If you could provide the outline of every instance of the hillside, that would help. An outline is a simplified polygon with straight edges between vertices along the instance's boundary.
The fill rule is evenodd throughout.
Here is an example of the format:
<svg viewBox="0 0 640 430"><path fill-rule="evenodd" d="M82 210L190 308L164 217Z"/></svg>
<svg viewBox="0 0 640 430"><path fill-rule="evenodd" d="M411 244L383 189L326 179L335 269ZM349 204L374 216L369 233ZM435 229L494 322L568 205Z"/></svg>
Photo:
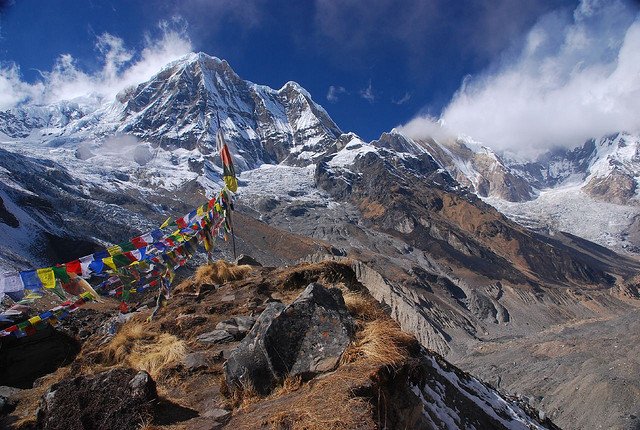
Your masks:
<svg viewBox="0 0 640 430"><path fill-rule="evenodd" d="M39 380L33 389L19 390L9 397L10 411L1 423L11 428L72 429L101 428L136 428L143 423L147 429L254 428L417 428L469 428L539 429L555 427L547 420L542 424L526 409L446 362L443 358L420 347L415 338L401 331L366 291L348 265L331 263L306 264L285 268L267 268L221 264L199 268L195 276L178 284L175 296L152 322L143 322L149 312L144 306L117 325L116 334L107 328L117 320L115 304L90 305L66 330L83 327L84 333L79 353L65 366ZM272 336L260 340L268 350L275 347L295 353L294 364L270 386L260 384L261 378L234 388L230 380L230 362L263 335ZM323 318L323 312L343 318L354 330L339 354L330 345L317 349L311 345L326 342L312 327L291 333L285 324L279 329L266 319L288 317L287 323L302 329L309 318ZM17 368L11 360L37 359L51 333L42 333L38 342L3 342L3 364ZM117 379L128 376L147 381L143 387L117 398ZM333 360L333 364L314 371L293 370L313 366L314 360ZM23 375L13 373L10 377L15 384L33 368L22 362ZM277 306L289 305L280 316L267 316ZM75 395L66 388L70 383L83 393ZM151 404L139 403L142 395L153 400ZM123 404L124 417L112 414ZM101 388L86 384L96 380L103 381ZM9 375L3 374L1 384L7 384ZM271 324L272 330L264 332L263 324ZM109 406L99 403L111 399ZM325 330L332 330L333 322Z"/></svg>

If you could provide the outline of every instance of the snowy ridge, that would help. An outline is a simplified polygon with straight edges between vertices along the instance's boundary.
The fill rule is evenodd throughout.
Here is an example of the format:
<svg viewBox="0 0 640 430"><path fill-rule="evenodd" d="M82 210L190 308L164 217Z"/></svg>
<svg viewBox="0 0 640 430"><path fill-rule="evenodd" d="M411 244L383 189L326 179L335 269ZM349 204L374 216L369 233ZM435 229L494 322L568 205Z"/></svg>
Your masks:
<svg viewBox="0 0 640 430"><path fill-rule="evenodd" d="M640 234L637 230L640 225L640 136L622 132L588 141L573 150L557 150L543 154L535 161L527 161L511 154L497 154L489 148L467 136L459 136L455 138L430 138L416 141L459 182L515 221L527 227L549 232L562 230L618 251L640 253Z"/></svg>
<svg viewBox="0 0 640 430"><path fill-rule="evenodd" d="M424 381L411 386L412 392L420 399L423 408L422 414L428 424L434 428L453 430L462 429L479 429L486 428L486 419L481 423L475 420L471 408L481 411L482 417L489 417L494 423L495 427L517 430L541 430L546 428L538 422L533 420L529 415L513 402L508 401L494 390L483 384L472 376L465 374L433 356L424 355L430 372Z"/></svg>

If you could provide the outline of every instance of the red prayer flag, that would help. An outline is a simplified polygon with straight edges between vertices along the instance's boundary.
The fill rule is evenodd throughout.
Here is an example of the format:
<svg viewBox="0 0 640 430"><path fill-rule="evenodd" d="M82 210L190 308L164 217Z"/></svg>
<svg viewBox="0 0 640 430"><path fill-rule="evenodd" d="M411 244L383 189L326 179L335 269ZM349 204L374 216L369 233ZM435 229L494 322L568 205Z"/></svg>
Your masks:
<svg viewBox="0 0 640 430"><path fill-rule="evenodd" d="M66 269L67 273L71 274L82 275L82 269L80 260L74 260L76 261L69 262L65 264Z"/></svg>
<svg viewBox="0 0 640 430"><path fill-rule="evenodd" d="M136 237L132 239L131 238L131 243L137 248L142 248L147 246L149 244L141 237Z"/></svg>

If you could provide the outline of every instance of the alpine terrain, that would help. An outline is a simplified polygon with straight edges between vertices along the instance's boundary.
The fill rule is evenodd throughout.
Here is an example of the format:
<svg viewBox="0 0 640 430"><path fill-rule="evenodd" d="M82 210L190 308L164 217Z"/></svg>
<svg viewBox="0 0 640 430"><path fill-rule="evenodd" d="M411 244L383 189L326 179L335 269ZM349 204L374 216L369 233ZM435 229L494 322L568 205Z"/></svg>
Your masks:
<svg viewBox="0 0 640 430"><path fill-rule="evenodd" d="M322 402L312 412L295 408L325 399L329 384L336 384L335 403L353 402L353 420L341 428L614 428L637 428L640 384L640 331L635 330L640 302L638 214L640 165L640 137L625 133L595 138L577 149L546 154L531 162L496 153L467 137L413 139L394 129L370 142L340 128L308 92L292 81L277 90L242 80L225 61L198 52L166 65L150 80L128 88L111 100L90 96L45 106L24 105L0 113L0 269L23 270L69 261L134 236L161 224L167 217L187 212L223 188L222 168L215 135L220 128L232 154L239 182L233 208L237 250L270 267L250 269L236 280L189 278L152 322L154 336L173 336L206 363L149 375L156 380L162 398L185 398L196 422L207 410L229 428L256 427L305 428L305 415L321 421ZM103 333L86 333L83 349L67 370L59 369L39 409L38 426L56 411L56 389L72 391L66 384L89 387L121 359L104 341ZM292 339L296 353L278 350L278 339L290 339L292 329L319 312L329 312L339 324L330 358L305 355L321 334L304 324L305 339ZM364 347L376 318L394 327L389 341L398 345L400 356L367 362L374 354ZM375 319L348 301L353 293L377 299ZM224 324L211 333L213 325L241 316L254 318L242 334ZM195 398L204 377L219 379L208 398ZM226 242L216 246L217 256L231 260L232 249ZM147 377L109 374L115 385ZM81 380L70 376L92 364L99 366ZM106 304L93 304L87 312L106 313ZM26 401L15 410L34 415ZM248 360L265 365L257 370L244 366ZM152 411L146 411L156 424L163 421ZM239 374L255 375L248 384ZM180 387L171 377L186 381Z"/></svg>

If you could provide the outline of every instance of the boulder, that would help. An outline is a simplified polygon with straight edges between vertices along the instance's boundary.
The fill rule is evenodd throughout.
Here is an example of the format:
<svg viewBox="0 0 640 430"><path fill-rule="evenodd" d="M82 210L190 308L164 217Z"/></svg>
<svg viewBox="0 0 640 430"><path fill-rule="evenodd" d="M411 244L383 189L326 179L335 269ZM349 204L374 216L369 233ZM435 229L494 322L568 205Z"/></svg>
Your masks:
<svg viewBox="0 0 640 430"><path fill-rule="evenodd" d="M13 410L17 404L16 395L20 393L22 390L16 388L4 386L0 386L0 416L5 415Z"/></svg>
<svg viewBox="0 0 640 430"><path fill-rule="evenodd" d="M135 430L152 417L154 404L157 396L155 383L147 372L118 368L94 375L80 376L64 380L51 386L41 399L37 415L37 428L45 430L83 430L87 429L104 430L112 429L127 430Z"/></svg>
<svg viewBox="0 0 640 430"><path fill-rule="evenodd" d="M194 352L188 354L183 358L182 363L185 369L192 372L208 368L208 357L207 353L200 351Z"/></svg>
<svg viewBox="0 0 640 430"><path fill-rule="evenodd" d="M236 260L236 265L247 265L252 266L259 267L263 266L259 262L252 257L247 255L241 254Z"/></svg>
<svg viewBox="0 0 640 430"><path fill-rule="evenodd" d="M318 374L335 369L342 354L353 338L354 332L354 323L345 306L341 292L337 289L328 289L317 283L311 283L295 301L288 306L278 303L269 303L249 333L231 354L224 366L227 385L232 390L252 385L260 394L267 394L282 380L288 376L299 376L307 381Z"/></svg>
<svg viewBox="0 0 640 430"><path fill-rule="evenodd" d="M242 339L252 328L256 321L255 317L247 316L235 316L227 320L221 322L216 325L216 330L223 330L230 334L237 340Z"/></svg>
<svg viewBox="0 0 640 430"><path fill-rule="evenodd" d="M215 344L231 342L235 340L233 336L225 330L217 329L210 332L204 333L198 336L197 340L203 343L210 344Z"/></svg>

